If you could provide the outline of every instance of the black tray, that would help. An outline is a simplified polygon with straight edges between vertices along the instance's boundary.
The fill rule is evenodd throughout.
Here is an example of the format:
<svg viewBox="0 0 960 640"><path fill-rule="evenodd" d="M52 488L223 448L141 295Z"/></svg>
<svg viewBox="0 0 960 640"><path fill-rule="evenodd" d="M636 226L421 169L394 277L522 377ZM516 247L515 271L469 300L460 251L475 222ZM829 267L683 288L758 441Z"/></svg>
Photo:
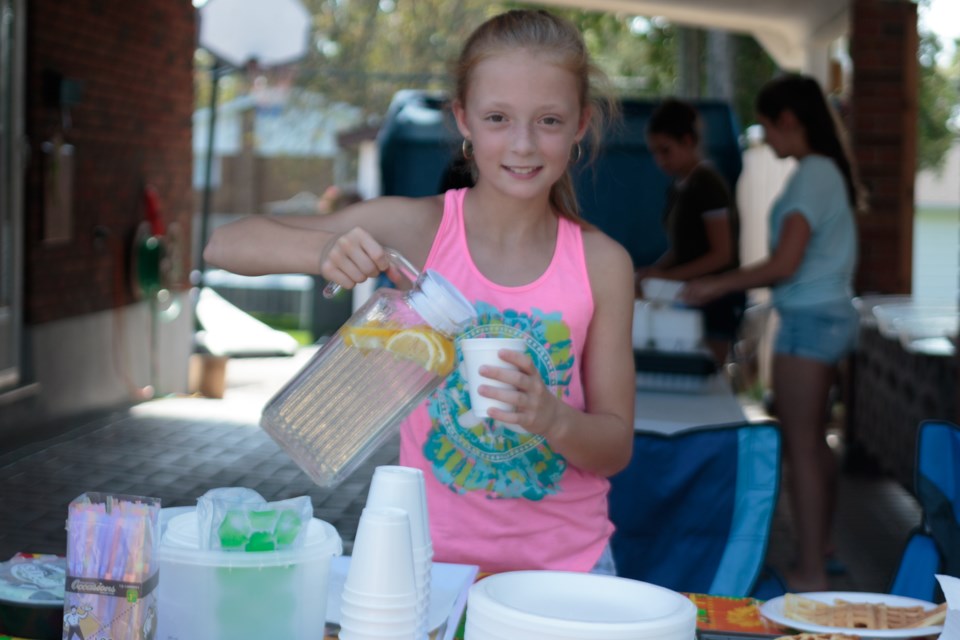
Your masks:
<svg viewBox="0 0 960 640"><path fill-rule="evenodd" d="M54 603L36 603L14 602L0 599L0 635L7 635L34 640L59 640L63 635L63 605Z"/></svg>
<svg viewBox="0 0 960 640"><path fill-rule="evenodd" d="M648 372L682 374L698 376L710 376L717 372L717 364L707 352L670 352L650 349L640 350L634 349L634 356L635 367L637 372Z"/></svg>

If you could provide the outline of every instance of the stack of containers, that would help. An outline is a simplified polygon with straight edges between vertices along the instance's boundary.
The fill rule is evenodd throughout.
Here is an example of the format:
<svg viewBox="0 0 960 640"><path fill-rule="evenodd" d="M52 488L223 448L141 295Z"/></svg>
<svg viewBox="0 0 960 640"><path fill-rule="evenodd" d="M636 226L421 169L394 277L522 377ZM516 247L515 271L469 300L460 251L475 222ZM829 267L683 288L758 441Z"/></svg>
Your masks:
<svg viewBox="0 0 960 640"><path fill-rule="evenodd" d="M539 640L695 640L697 607L683 595L655 585L617 577L581 573L550 571L523 571L493 575L474 584L469 591L465 640L510 640L535 637Z"/></svg>
<svg viewBox="0 0 960 640"><path fill-rule="evenodd" d="M410 525L412 554L417 592L417 638L426 638L428 631L427 627L431 587L431 577L433 550L429 530L429 524L423 475L421 470L409 467L386 465L375 468L365 507L382 507L402 509L407 513ZM354 556L358 553L354 547Z"/></svg>
<svg viewBox="0 0 960 640"><path fill-rule="evenodd" d="M367 507L362 512L355 540L353 553L341 596L340 640L417 640L417 590L414 571L409 519L404 509Z"/></svg>

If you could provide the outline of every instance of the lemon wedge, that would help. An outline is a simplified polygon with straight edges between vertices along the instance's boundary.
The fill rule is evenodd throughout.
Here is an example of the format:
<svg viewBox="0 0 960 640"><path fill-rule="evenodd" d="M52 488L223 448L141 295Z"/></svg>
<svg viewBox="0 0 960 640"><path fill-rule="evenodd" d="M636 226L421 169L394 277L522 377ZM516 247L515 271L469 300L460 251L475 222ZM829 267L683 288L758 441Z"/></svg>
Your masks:
<svg viewBox="0 0 960 640"><path fill-rule="evenodd" d="M434 371L440 375L446 376L454 369L456 353L453 341L445 336L432 330L428 329L425 334L435 343L438 351L437 362Z"/></svg>
<svg viewBox="0 0 960 640"><path fill-rule="evenodd" d="M375 349L383 349L387 340L397 333L397 329L380 326L364 325L366 326L345 326L342 330L342 337L346 345L366 350Z"/></svg>
<svg viewBox="0 0 960 640"><path fill-rule="evenodd" d="M412 328L398 331L386 341L385 348L389 351L404 359L415 362L427 370L437 372L442 350L430 333L422 329Z"/></svg>

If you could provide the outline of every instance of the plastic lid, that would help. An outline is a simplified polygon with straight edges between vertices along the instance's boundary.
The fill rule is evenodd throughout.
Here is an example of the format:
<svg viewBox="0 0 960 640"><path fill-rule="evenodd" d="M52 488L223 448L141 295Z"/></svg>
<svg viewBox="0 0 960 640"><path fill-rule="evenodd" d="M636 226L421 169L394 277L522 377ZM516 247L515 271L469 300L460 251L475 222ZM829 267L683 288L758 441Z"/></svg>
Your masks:
<svg viewBox="0 0 960 640"><path fill-rule="evenodd" d="M207 566L236 567L261 567L287 565L342 554L342 541L335 528L328 523L317 518L312 518L308 526L303 548L256 552L227 551L212 549L199 549L200 536L197 513L193 512L176 516L170 520L160 543L160 560Z"/></svg>
<svg viewBox="0 0 960 640"><path fill-rule="evenodd" d="M409 294L409 302L416 312L435 329L452 337L460 331L464 325L476 316L476 309L458 289L445 278L433 270L426 270L422 274L417 287Z"/></svg>
<svg viewBox="0 0 960 640"><path fill-rule="evenodd" d="M66 567L66 559L60 556L44 555L18 554L8 561L0 564L0 601L40 606L45 605L63 607Z"/></svg>

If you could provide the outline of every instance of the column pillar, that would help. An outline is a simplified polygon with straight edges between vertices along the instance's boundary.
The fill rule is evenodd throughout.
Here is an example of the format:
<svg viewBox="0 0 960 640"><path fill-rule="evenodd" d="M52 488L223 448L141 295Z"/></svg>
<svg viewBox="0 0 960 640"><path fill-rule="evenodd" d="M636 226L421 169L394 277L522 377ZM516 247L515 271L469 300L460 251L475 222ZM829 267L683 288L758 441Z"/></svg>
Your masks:
<svg viewBox="0 0 960 640"><path fill-rule="evenodd" d="M853 63L853 84L850 123L853 150L869 199L870 211L858 219L861 252L856 284L858 292L909 293L911 288L914 188L917 152L918 84L918 61L917 6L906 0L851 0L851 55Z"/></svg>

